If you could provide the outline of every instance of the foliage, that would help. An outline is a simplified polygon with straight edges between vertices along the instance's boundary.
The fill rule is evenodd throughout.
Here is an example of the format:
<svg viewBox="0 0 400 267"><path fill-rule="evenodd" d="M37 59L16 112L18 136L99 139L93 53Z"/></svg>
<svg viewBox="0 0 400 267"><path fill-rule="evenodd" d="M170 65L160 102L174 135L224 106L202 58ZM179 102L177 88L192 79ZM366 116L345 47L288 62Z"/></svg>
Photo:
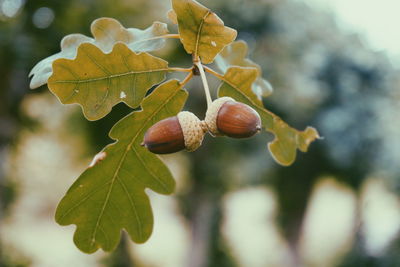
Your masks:
<svg viewBox="0 0 400 267"><path fill-rule="evenodd" d="M187 53L192 54L194 58L200 57L202 62L206 64L212 63L215 57L223 48L234 40L237 34L236 31L228 27L225 27L221 19L211 11L195 1L185 0L176 0L171 2L177 18L177 22L180 35L180 39Z"/></svg>
<svg viewBox="0 0 400 267"><path fill-rule="evenodd" d="M199 70L204 79L203 67L222 81L219 91L219 96L230 96L237 100L253 106L261 116L264 129L273 133L276 137L268 146L275 160L282 165L290 165L295 159L297 149L306 152L309 144L319 136L317 132L312 126L301 132L290 127L277 116L265 109L260 98L271 93L272 89L262 77L261 70L258 65L246 58L247 48L244 42L233 42L236 37L236 31L224 25L221 19L211 11L193 0L172 0L173 11L168 12L169 19L178 24L178 34L169 34L164 24L156 22L146 30L126 29L114 19L104 18L94 21L91 28L94 39L78 34L69 35L62 40L61 52L39 62L32 70L31 88L35 88L47 82L50 90L59 97L62 103L78 103L82 106L84 114L89 120L97 120L107 115L117 103L123 102L132 108L142 107L140 111L135 111L117 123L110 131L110 135L116 142L106 147L70 188L59 204L56 214L56 221L62 225L77 224L77 229L74 236L75 245L84 252L91 253L100 248L106 251L114 250L119 240L121 229L125 229L133 241L141 243L148 239L152 231L153 219L149 200L143 189L148 188L162 194L171 194L174 187L174 181L168 169L160 159L140 146L145 132L150 126L162 119L177 114L182 108L187 96L184 86ZM192 55L194 66L188 69L167 67L167 62L147 53L162 48L165 38L175 38L181 41L187 53ZM184 81L170 80L160 85L149 95L145 97L146 92L153 86L162 82L168 71L180 71L188 73ZM202 65L215 61L224 75L220 74L208 67Z"/></svg>
<svg viewBox="0 0 400 267"><path fill-rule="evenodd" d="M271 153L277 162L283 165L289 165L294 162L296 155L296 150L299 149L304 152L306 152L309 144L319 135L313 127L308 127L302 132L297 131L289 126L278 117L264 108L261 101L254 93L251 88L252 85L257 77L258 70L251 68L232 67L227 70L225 74L221 79L223 82L219 88L219 96L230 96L239 101L248 104L257 110L262 119L262 124L265 130L272 132L275 136L275 138L268 146Z"/></svg>
<svg viewBox="0 0 400 267"><path fill-rule="evenodd" d="M255 81L251 84L253 92L260 98L265 97L271 95L273 91L272 87L269 82L262 78L262 71L260 66L252 61L250 59L246 58L248 49L246 42L240 40L236 41L225 47L225 49L218 54L215 60L215 62L220 70L225 73L229 67L234 66L249 67L256 68L257 72L257 76Z"/></svg>
<svg viewBox="0 0 400 267"><path fill-rule="evenodd" d="M75 103L81 104L86 117L91 120L96 120L101 118L108 114L114 105L122 101L132 108L138 107L146 93L152 86L161 82L165 77L165 72L168 70L166 61L146 53L137 54L133 52L123 43L117 43L109 54L105 54L95 45L88 43L84 43L78 47L77 58L73 60L65 59L58 59L54 64L54 73L48 81L49 88L64 104Z"/></svg>
<svg viewBox="0 0 400 267"><path fill-rule="evenodd" d="M187 93L182 89L178 80L171 80L162 84L152 93L142 101L143 110L133 112L117 123L110 131L110 137L118 141L104 148L105 158L86 170L72 186L57 208L56 221L62 225L77 224L77 228L74 239L79 248L88 253L96 251L99 246L106 250L112 250L117 246L120 236L120 229L125 228L135 242L141 243L146 241L151 234L153 223L153 219L148 197L143 190L147 187L161 194L169 194L173 192L175 183L168 169L157 156L151 153L141 146L145 130L155 122L170 116L176 115L182 107L187 97Z"/></svg>
<svg viewBox="0 0 400 267"><path fill-rule="evenodd" d="M76 57L78 46L83 43L92 43L105 52L111 51L117 42L123 42L132 50L136 52L148 52L157 50L163 47L165 40L162 38L153 39L154 37L166 35L168 32L167 27L165 23L155 22L151 26L144 30L133 28L125 29L117 20L110 18L101 18L94 20L91 26L91 31L94 37L94 39L81 34L71 34L64 37L61 42L61 52L44 59L37 64L31 71L29 75L33 77L29 86L34 89L45 84L52 73L52 64L56 59L63 58L72 59Z"/></svg>

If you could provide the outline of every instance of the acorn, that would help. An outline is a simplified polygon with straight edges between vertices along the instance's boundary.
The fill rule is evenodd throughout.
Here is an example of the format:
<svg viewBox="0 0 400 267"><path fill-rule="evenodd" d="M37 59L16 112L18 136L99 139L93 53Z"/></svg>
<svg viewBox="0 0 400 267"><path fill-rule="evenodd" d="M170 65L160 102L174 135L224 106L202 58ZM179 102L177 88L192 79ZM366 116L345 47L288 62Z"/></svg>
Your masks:
<svg viewBox="0 0 400 267"><path fill-rule="evenodd" d="M206 113L205 122L211 134L215 136L220 136L224 135L235 138L247 138L253 136L261 130L261 120L259 114L251 107L243 103L235 101L233 98L227 97L222 97L213 101Z"/></svg>
<svg viewBox="0 0 400 267"><path fill-rule="evenodd" d="M201 144L207 128L204 123L197 118L192 112L182 111L176 116L163 119L152 126L146 131L142 145L146 147L151 152L158 154L167 154L177 152L185 149L190 152L196 150Z"/></svg>

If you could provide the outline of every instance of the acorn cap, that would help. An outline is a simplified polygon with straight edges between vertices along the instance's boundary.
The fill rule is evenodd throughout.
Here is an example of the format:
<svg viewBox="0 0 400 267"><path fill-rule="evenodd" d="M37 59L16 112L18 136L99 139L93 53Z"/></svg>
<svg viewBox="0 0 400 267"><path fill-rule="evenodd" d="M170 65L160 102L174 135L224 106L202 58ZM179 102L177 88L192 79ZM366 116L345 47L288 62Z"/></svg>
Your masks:
<svg viewBox="0 0 400 267"><path fill-rule="evenodd" d="M199 118L192 113L187 111L183 111L178 113L177 117L183 133L184 139L185 147L187 151L191 152L197 149L201 145L206 131L207 131L207 127L204 122L200 121Z"/></svg>
<svg viewBox="0 0 400 267"><path fill-rule="evenodd" d="M229 97L220 97L212 102L206 113L205 121L206 125L207 126L210 133L215 136L220 136L225 135L219 131L217 125L217 117L220 109L222 105L226 103L228 101L235 101L233 98Z"/></svg>

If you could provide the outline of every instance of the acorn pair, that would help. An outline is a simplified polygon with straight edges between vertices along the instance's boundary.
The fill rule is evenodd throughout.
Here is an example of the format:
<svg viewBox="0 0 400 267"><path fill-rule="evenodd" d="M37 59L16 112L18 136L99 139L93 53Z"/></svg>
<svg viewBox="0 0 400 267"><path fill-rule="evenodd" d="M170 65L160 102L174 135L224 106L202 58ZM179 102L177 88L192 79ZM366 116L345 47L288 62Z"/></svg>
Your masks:
<svg viewBox="0 0 400 267"><path fill-rule="evenodd" d="M173 153L185 149L190 152L196 150L201 144L205 134L208 130L213 136L222 136L224 135L235 138L245 138L250 137L257 133L261 130L261 120L259 115L254 109L247 105L236 101L229 97L221 97L212 102L211 106L207 109L205 120L201 121L193 113L185 111L180 112L177 116L167 118L158 122L149 128L145 134L143 145L151 152L158 154L164 154Z"/></svg>

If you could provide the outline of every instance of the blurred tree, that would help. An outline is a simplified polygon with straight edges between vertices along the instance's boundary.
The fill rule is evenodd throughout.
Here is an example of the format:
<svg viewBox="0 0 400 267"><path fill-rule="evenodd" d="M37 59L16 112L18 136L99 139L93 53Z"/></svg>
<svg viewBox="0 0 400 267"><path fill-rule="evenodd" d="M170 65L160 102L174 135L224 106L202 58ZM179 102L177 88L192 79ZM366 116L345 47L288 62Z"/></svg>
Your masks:
<svg viewBox="0 0 400 267"><path fill-rule="evenodd" d="M105 16L118 18L124 24L143 28L149 26L158 14L157 1L135 1L135 5L125 0L112 1L100 0L46 1L42 0L36 1L17 1L1 0L0 5L0 73L2 78L0 82L0 159L6 160L11 149L10 145L18 140L18 130L24 127L36 127L34 122L29 121L20 111L19 106L24 96L33 93L40 94L47 90L44 86L34 91L29 91L29 85L28 74L31 68L40 60L59 51L61 38L68 34L77 32L86 34L90 34L90 23L96 18ZM87 125L88 136L90 141L94 147L92 153L101 147L110 142L106 134L108 130L118 119L127 114L129 108L120 105L111 117L95 125ZM6 166L0 166L0 222L9 204L16 198L15 194L18 190L18 185L14 185L14 179L6 179ZM116 261L112 266L131 266L132 262L123 242L115 253L120 257L109 256ZM0 255L0 266L14 266L11 258ZM77 123L85 128L88 123L81 118L70 118L73 126ZM6 5L16 11L11 15L4 9ZM98 127L105 133L101 136L96 133ZM7 172L8 177L13 175ZM120 256L126 260L121 261ZM21 264L26 261L21 259Z"/></svg>
<svg viewBox="0 0 400 267"><path fill-rule="evenodd" d="M336 26L331 16L312 9L303 3L295 1L246 1L242 0L222 1L205 0L201 2L219 14L226 24L237 29L239 33L238 39L244 39L249 43L250 57L262 65L265 77L270 79L275 88L275 93L264 101L267 107L298 128L313 124L325 139L312 145L308 154L300 154L292 167L281 167L274 163L265 148L265 138L256 138L239 142L223 138L211 141L211 137L207 137L202 147L195 153L187 153L190 163L190 189L184 192L177 192L181 210L191 225L193 238L187 266L236 266L220 234L222 215L221 200L226 193L247 185L268 184L277 191L279 202L279 222L290 245L295 262L301 264L297 245L306 208L313 186L320 177L328 174L351 186L357 191L367 175L384 170L392 183L399 185L399 171L396 167L399 127L389 135L387 114L396 114L396 95L392 90L397 87L395 77L399 75L398 70L393 69L384 55L370 51L362 45L357 36L344 35ZM38 60L59 51L59 42L64 35L75 32L89 34L89 24L96 18L103 16L115 17L127 26L146 27L154 20L166 17L162 14L169 7L163 2L154 0L118 1L73 0L69 1L27 1L13 18L0 17L0 100L0 159L4 159L10 150L10 144L17 141L20 127L35 127L33 122L28 121L20 112L19 105L25 94L43 93L44 88L29 93L27 76L30 69ZM86 153L93 154L111 141L106 134L114 123L130 111L125 105L120 104L114 108L110 116L95 122L86 122L79 113L66 122L66 127L81 126L92 149ZM397 266L399 261L398 240L384 256L374 258L368 255L363 245L363 238L358 231L355 247L344 260L341 266ZM19 192L6 176L5 167L0 169L0 221L8 204L14 199L13 191ZM200 117L205 113L205 105L199 83L194 82L187 88L192 92L187 107ZM105 263L110 266L134 266L124 240L117 250ZM39 28L33 19L41 7L49 8L54 17L46 29ZM250 159L253 163L250 168L243 167L246 179L238 180L231 177L234 165L243 164ZM173 51L173 62L186 64L191 59L177 47ZM6 257L0 256L0 266L13 266Z"/></svg>

